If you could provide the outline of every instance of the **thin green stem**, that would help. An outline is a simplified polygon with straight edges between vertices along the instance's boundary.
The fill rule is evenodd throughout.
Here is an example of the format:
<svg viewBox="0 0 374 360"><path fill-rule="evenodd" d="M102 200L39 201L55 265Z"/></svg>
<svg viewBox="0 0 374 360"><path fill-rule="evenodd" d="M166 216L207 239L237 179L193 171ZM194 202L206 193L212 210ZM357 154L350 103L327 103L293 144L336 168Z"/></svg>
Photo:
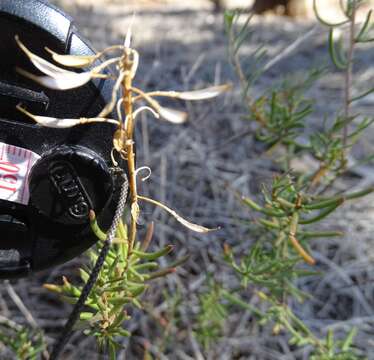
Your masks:
<svg viewBox="0 0 374 360"><path fill-rule="evenodd" d="M344 113L345 119L348 120L350 116L350 112L352 96L351 92L352 90L352 77L354 56L355 44L355 33L356 15L357 5L355 1L352 6L352 11L350 19L349 41L349 45L347 57L347 68L345 74L345 90ZM346 123L343 129L343 146L345 149L347 145L348 133L348 123ZM344 157L343 161L344 163L346 157L344 153Z"/></svg>

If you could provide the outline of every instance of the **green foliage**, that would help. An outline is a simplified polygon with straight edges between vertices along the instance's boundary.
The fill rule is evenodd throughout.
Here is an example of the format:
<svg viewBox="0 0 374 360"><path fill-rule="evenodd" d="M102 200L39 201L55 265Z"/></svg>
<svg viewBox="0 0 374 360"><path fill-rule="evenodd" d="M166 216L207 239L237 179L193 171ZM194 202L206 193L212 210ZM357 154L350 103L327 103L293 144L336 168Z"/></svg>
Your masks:
<svg viewBox="0 0 374 360"><path fill-rule="evenodd" d="M247 197L242 198L243 203L253 210L263 215L257 221L259 226L265 229L265 236L261 240L263 250L266 241L270 242L272 250L264 252L260 249L257 256L264 256L275 261L296 260L295 255L299 255L307 264L314 265L315 261L303 248L303 244L307 244L309 240L315 238L341 236L343 233L336 231L317 231L308 228L324 219L347 200L357 199L374 191L373 187L357 192L328 197L327 198L308 194L289 174L275 177L270 190L268 190L264 187L262 192L264 200L264 206L260 205L253 200ZM249 258L253 258L252 253Z"/></svg>
<svg viewBox="0 0 374 360"><path fill-rule="evenodd" d="M305 127L305 121L313 109L313 101L305 97L304 94L324 72L323 68L311 71L307 76L301 76L284 80L279 86L269 89L261 96L253 100L247 98L249 110L248 120L255 120L258 126L256 133L256 138L265 144L270 148L280 144L290 147L291 145L297 149L304 149L307 147L296 140L302 134Z"/></svg>
<svg viewBox="0 0 374 360"><path fill-rule="evenodd" d="M362 98L373 92L373 87L353 97L350 90L352 84L353 50L356 45L371 40L371 21L372 11L368 12L366 21L356 33L354 26L349 29L349 39L345 50L342 36L334 36L334 30L343 25L355 23L355 14L362 1L347 1L344 10L348 18L341 23L333 24L324 21L322 15L318 13L316 0L313 1L317 17L322 23L329 27L329 42L330 56L334 65L339 69L346 72L346 87L343 111L330 121L326 119L324 129L304 132L309 117L313 112L314 99L307 99L306 93L313 84L327 72L327 68L311 69L307 75L302 76L294 74L287 75L280 85L274 84L262 95L254 97L250 90L258 78L266 69L268 65L263 65L266 49L258 49L251 54L249 73L244 70L240 53L240 49L243 43L250 38L253 32L250 28L250 16L241 26L237 25L240 13L228 12L225 16L225 22L230 44L229 48L230 60L237 72L243 92L244 103L248 110L248 119L255 122L257 126L256 138L268 146L269 151L278 145L283 145L287 154L283 159L283 167L289 170L290 160L299 157L305 153L313 155L320 163L319 169L313 174L304 174L306 186L310 183L310 176L314 176L311 184L322 183L330 184L346 170L347 162L346 153L355 143L366 128L373 122L372 118L359 119L357 115L350 115L350 107L353 102ZM352 133L348 133L348 127L353 121L357 122Z"/></svg>
<svg viewBox="0 0 374 360"><path fill-rule="evenodd" d="M161 334L157 336L156 345L159 350L163 352L169 348L173 348L175 346L175 342L178 341L176 331L179 328L181 320L180 307L183 301L183 297L181 293L178 288L172 292L169 292L166 288L163 292L162 296L166 303L165 309L160 314L155 314L154 309L154 304L150 303L147 307L148 312L152 318L154 318L159 326L157 327L161 330Z"/></svg>
<svg viewBox="0 0 374 360"><path fill-rule="evenodd" d="M310 359L360 359L359 354L352 344L357 330L352 328L343 340L335 338L331 329L323 339L314 334L289 306L289 297L302 301L309 297L294 285L299 277L319 274L307 267L315 265L315 261L309 250L311 241L316 238L334 237L343 235L339 230L319 230L321 222L347 201L353 201L374 192L373 186L353 193L343 192L326 195L326 190L332 188L334 181L348 170L347 154L374 119L351 114L351 104L356 100L371 93L371 89L356 97L351 96L354 45L369 39L371 10L358 33L355 26L355 14L362 1L348 0L340 2L347 17L344 22L337 24L328 24L318 12L316 1L314 5L317 18L329 28L329 51L333 65L345 74L345 96L342 110L332 119L325 119L322 130L308 126L308 121L314 110L314 101L307 96L308 90L328 69L311 70L303 80L291 75L279 85L274 84L260 96L251 94L251 88L257 79L266 69L267 65L262 65L265 51L259 49L253 53L249 62L255 65L252 75L243 70L240 49L243 43L251 37L250 16L242 26L237 25L240 14L231 12L226 14L225 21L230 43L230 59L241 82L244 104L248 110L247 119L255 124L254 136L267 147L269 156L277 145L282 156L275 159L279 166L279 174L275 176L269 187L263 186L259 200L240 196L242 203L249 208L254 217L257 240L246 252L237 254L226 244L223 256L236 275L237 282L224 285L218 284L213 287L221 290L202 295L201 312L207 311L206 303L210 304L209 313L218 313L220 303L229 296L236 299L235 304L250 312L261 325L272 324L274 335L282 331L288 333L290 345L298 347L309 346ZM294 160L305 155L313 157L319 167L302 173L293 172L292 165ZM215 322L200 322L206 333L216 335L224 325L224 315ZM252 307L242 298L249 290L256 295L263 305L260 310ZM337 40L334 29L347 24L348 41L344 44L343 37Z"/></svg>
<svg viewBox="0 0 374 360"><path fill-rule="evenodd" d="M229 313L228 305L222 302L222 290L218 285L211 281L210 280L209 290L199 296L199 312L196 319L196 327L195 332L197 338L206 350L208 350L212 344L216 343L218 339L222 336L225 323Z"/></svg>
<svg viewBox="0 0 374 360"><path fill-rule="evenodd" d="M272 253L272 249L263 248L260 239L256 244L252 246L248 253L236 260L232 251L226 245L225 257L228 264L234 269L242 288L246 288L249 286L265 287L277 298L281 298L286 294L291 294L302 297L302 295L292 284L292 280L299 276L305 276L311 273L294 267L298 261L297 259L289 259L282 262L278 259L276 255Z"/></svg>
<svg viewBox="0 0 374 360"><path fill-rule="evenodd" d="M363 359L363 357L360 357L355 354L355 350L352 344L354 338L357 333L357 328L352 328L347 335L345 339L341 340L335 340L333 331L331 330L328 331L326 337L323 341L322 345L324 349L317 348L313 354L310 357L311 360L348 360Z"/></svg>
<svg viewBox="0 0 374 360"><path fill-rule="evenodd" d="M35 360L40 359L41 353L45 350L46 346L44 341L43 334L38 330L32 330L26 327L21 326L17 324L9 323L3 323L0 328L0 343L6 347L13 352L17 359L22 360Z"/></svg>
<svg viewBox="0 0 374 360"><path fill-rule="evenodd" d="M110 249L100 273L97 281L86 302L86 310L81 313L77 328L84 330L84 335L96 337L99 345L102 349L107 349L112 359L115 359L116 353L122 346L116 339L132 335L125 328L125 322L131 318L127 309L134 307L143 309L141 297L148 287L151 280L165 276L175 271L175 267L179 265L184 259L165 268L160 269L157 260L172 251L173 247L169 246L155 252L146 252L152 235L153 227L150 227L145 240L142 244L138 241L130 253L126 227L121 222L117 230L116 242ZM63 277L63 285L48 284L44 285L47 289L57 293L68 303L75 304L81 294L83 285L75 286ZM80 269L80 277L83 283L87 282L90 272L95 264L102 245L98 243L94 248L88 251L89 264ZM104 240L106 236L100 229L94 217L91 222L91 228L100 240Z"/></svg>
<svg viewBox="0 0 374 360"><path fill-rule="evenodd" d="M259 319L261 324L265 324L270 321L274 322L273 332L275 335L282 331L287 331L290 336L289 341L290 345L300 346L311 346L313 350L309 358L315 360L332 360L339 359L343 360L365 359L357 354L356 350L352 345L353 340L357 332L357 328L352 328L343 340L335 340L333 330L329 329L325 338L321 339L315 336L311 330L304 324L302 320L298 318L286 304L276 301L262 292L258 292L258 296L262 301L266 302L269 306L267 313Z"/></svg>

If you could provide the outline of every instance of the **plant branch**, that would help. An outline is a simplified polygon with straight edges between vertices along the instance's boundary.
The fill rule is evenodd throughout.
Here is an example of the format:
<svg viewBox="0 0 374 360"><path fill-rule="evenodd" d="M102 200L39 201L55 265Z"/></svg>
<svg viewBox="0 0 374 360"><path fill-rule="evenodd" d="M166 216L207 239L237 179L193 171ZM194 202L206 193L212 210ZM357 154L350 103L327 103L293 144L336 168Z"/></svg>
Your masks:
<svg viewBox="0 0 374 360"><path fill-rule="evenodd" d="M352 81L353 65L355 45L355 32L356 16L357 4L354 0L352 7L352 12L350 18L349 43L347 58L347 68L345 74L345 89L344 112L344 116L347 121L350 116L350 110L352 99L351 100L352 94L351 95L352 87ZM347 145L348 135L348 121L343 128L343 143L344 149ZM345 163L345 151L344 156L343 162Z"/></svg>

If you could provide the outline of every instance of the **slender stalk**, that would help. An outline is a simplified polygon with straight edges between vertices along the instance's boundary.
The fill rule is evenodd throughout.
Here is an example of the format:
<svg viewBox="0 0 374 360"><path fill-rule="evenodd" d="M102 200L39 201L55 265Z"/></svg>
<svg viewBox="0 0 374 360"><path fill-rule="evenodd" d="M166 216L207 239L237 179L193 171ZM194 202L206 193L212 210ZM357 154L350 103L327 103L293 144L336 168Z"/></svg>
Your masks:
<svg viewBox="0 0 374 360"><path fill-rule="evenodd" d="M302 246L297 239L296 236L299 220L299 216L297 212L295 212L292 216L290 223L289 238L290 242L299 255L304 259L304 261L310 265L314 265L315 261L307 252Z"/></svg>
<svg viewBox="0 0 374 360"><path fill-rule="evenodd" d="M314 258L311 257L301 245L297 239L293 234L290 234L289 239L292 245L298 253L304 260L304 261L310 265L315 265L315 261Z"/></svg>
<svg viewBox="0 0 374 360"><path fill-rule="evenodd" d="M231 27L229 34L229 51L231 55L231 60L237 74L238 75L241 86L242 89L246 89L248 84L248 82L242 67L240 59L238 52L233 51L233 47L235 42L235 36L234 31ZM248 92L244 92L244 97L248 104L252 104L252 99L249 95Z"/></svg>
<svg viewBox="0 0 374 360"><path fill-rule="evenodd" d="M353 65L355 45L355 31L356 17L357 3L356 0L352 6L352 12L350 18L349 45L347 57L347 68L345 74L345 89L344 110L344 114L346 120L350 117L350 111L352 99L352 93L351 95L352 85L352 81ZM345 149L347 144L348 134L348 123L346 123L343 129L343 144ZM343 161L345 164L345 153Z"/></svg>
<svg viewBox="0 0 374 360"><path fill-rule="evenodd" d="M307 326L303 321L294 314L290 308L289 309L288 307L286 312L288 316L294 324L299 327L299 329L305 333L314 343L317 347L325 351L326 351L326 348Z"/></svg>
<svg viewBox="0 0 374 360"><path fill-rule="evenodd" d="M122 64L125 75L122 83L123 97L123 106L126 117L126 122L121 123L121 137L122 142L125 146L129 176L129 181L131 201L131 217L128 252L128 256L130 256L135 242L137 221L138 204L137 197L136 174L135 162L134 143L133 137L134 131L133 105L132 92L132 72L133 62L131 58L132 56L132 52L130 48L125 48Z"/></svg>

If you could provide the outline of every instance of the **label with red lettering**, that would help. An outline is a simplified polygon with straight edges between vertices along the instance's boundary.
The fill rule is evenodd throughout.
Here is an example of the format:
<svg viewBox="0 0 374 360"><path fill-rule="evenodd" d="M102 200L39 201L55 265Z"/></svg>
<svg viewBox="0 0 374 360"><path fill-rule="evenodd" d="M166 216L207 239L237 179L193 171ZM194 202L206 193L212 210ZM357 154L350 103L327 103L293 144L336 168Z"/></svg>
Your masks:
<svg viewBox="0 0 374 360"><path fill-rule="evenodd" d="M0 142L0 199L6 200L25 205L27 205L29 201L28 177L30 170L35 162L41 157L38 154L26 149L12 145L6 144Z"/></svg>

